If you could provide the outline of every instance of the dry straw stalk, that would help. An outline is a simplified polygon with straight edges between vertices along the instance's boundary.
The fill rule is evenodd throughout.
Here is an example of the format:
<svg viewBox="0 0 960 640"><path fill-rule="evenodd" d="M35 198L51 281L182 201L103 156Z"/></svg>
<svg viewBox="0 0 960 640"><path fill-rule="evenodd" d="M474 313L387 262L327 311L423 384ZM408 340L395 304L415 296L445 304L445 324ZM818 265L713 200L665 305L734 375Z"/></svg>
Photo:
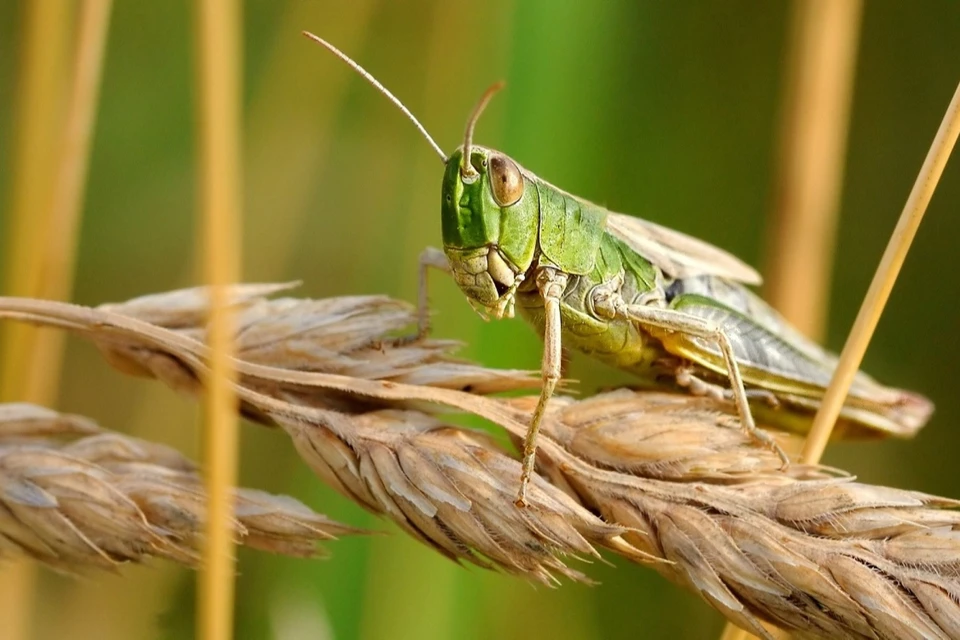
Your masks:
<svg viewBox="0 0 960 640"><path fill-rule="evenodd" d="M364 507L393 519L413 536L451 558L495 568L550 584L560 577L587 579L568 559L595 557L602 548L645 564L692 591L737 624L762 637L770 637L761 620L807 637L871 638L960 637L960 515L958 502L910 491L867 485L821 467L795 465L785 472L771 453L744 439L730 407L708 399L620 390L580 401L561 399L549 415L531 507L522 511L512 505L520 464L488 436L450 423L451 408L484 416L518 439L524 432L532 398L491 398L488 393L536 386L536 379L523 372L492 370L452 359L450 342L426 340L409 344L393 339L415 319L408 305L383 297L355 297L324 300L265 299L280 286L236 286L231 295L238 315L236 388L244 413L259 422L282 427L316 475ZM206 291L195 288L94 309L14 298L0 299L0 316L70 329L97 344L112 364L128 373L154 377L181 391L198 394L207 368L205 338Z"/></svg>
<svg viewBox="0 0 960 640"><path fill-rule="evenodd" d="M205 535L204 563L198 580L196 634L207 640L228 640L233 637L234 605L235 596L233 546L229 520L230 508L229 492L237 477L239 438L233 382L236 373L230 365L233 353L233 316L228 307L226 286L239 278L239 224L241 204L240 143L241 24L240 3L235 0L202 0L196 4L196 39L199 137L197 148L200 220L204 250L204 281L212 285L209 321L211 358L206 397L203 448L207 488L210 499Z"/></svg>

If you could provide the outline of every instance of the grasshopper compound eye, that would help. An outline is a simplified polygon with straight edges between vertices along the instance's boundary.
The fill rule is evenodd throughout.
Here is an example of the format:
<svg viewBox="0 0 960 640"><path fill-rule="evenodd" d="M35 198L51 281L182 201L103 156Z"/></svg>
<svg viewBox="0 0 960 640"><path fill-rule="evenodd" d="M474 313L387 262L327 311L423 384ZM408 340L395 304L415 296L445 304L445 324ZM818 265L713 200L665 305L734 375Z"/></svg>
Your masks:
<svg viewBox="0 0 960 640"><path fill-rule="evenodd" d="M524 187L523 178L517 165L510 159L503 155L495 154L490 157L489 166L489 174L492 193L497 203L502 207L510 206L519 201L523 193Z"/></svg>

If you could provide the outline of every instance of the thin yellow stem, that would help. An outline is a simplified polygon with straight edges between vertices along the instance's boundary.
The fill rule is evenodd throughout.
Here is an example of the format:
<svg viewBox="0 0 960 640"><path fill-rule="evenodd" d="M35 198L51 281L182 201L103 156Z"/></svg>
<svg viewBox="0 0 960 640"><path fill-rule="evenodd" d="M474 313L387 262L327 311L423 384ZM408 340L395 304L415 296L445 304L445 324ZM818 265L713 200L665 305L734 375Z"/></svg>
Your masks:
<svg viewBox="0 0 960 640"><path fill-rule="evenodd" d="M61 149L48 225L39 272L38 297L53 300L67 300L72 293L80 223L93 134L112 4L112 0L86 0L80 6L78 39ZM42 398L45 403L52 401L59 383L65 334L50 331L39 334L30 355L34 365L25 372L25 392L27 397Z"/></svg>
<svg viewBox="0 0 960 640"><path fill-rule="evenodd" d="M232 515L232 492L237 477L238 430L235 395L232 389L236 374L232 366L234 319L228 305L226 285L239 280L240 150L240 10L236 0L202 0L198 5L197 25L198 91L200 202L202 213L202 234L205 251L205 279L212 285L209 341L211 348L211 371L205 403L204 464L207 473L208 513L205 534L204 562L199 576L197 637L206 640L228 640L233 634L234 576L234 540L230 524Z"/></svg>
<svg viewBox="0 0 960 640"><path fill-rule="evenodd" d="M807 463L817 463L822 455L845 398L865 352L910 246L934 192L960 132L960 85L958 85L896 226L872 281L840 357L838 365L804 446L800 461Z"/></svg>
<svg viewBox="0 0 960 640"><path fill-rule="evenodd" d="M39 215L45 208L45 197L51 186L56 132L61 121L58 107L68 40L69 6L59 0L37 0L24 5L24 35L16 92L16 121L12 163L11 199L5 229L4 255L7 277L4 288L8 295L32 295L32 274L35 270L45 227ZM6 639L19 640L30 637L37 573L35 565L26 560L15 560L7 565L0 576L0 615ZM30 365L28 345L38 330L18 323L5 323L2 336L2 374L0 378L0 401L29 400L21 394L23 370Z"/></svg>
<svg viewBox="0 0 960 640"><path fill-rule="evenodd" d="M3 598L3 603L0 607L0 612L3 616L4 636L10 640L20 640L30 637L33 625L31 620L34 609L35 594L38 574L36 565L29 560L19 559L5 565L3 569L3 577L0 581L0 594Z"/></svg>
<svg viewBox="0 0 960 640"><path fill-rule="evenodd" d="M63 88L71 22L70 5L59 0L38 0L25 4L24 37L17 89L14 94L17 98L10 207L4 231L6 241L3 253L7 276L4 286L5 294L34 297L39 293L37 278L45 239L49 234L47 223L51 204L50 197L54 182L57 145L62 123ZM2 401L28 401L23 394L24 368L30 365L35 328L9 323L3 326Z"/></svg>

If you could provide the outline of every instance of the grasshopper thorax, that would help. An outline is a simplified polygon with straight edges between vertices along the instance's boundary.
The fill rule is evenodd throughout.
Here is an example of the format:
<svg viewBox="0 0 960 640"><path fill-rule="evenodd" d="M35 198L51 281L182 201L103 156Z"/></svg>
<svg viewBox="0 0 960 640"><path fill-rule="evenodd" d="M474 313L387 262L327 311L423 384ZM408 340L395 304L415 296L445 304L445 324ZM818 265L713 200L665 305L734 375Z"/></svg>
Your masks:
<svg viewBox="0 0 960 640"><path fill-rule="evenodd" d="M450 262L456 282L469 299L487 308L503 307L510 300L503 300L504 296L512 297L519 283L530 268L536 256L539 224L539 200L537 186L511 158L497 151L471 144L469 168L473 171L464 171L463 147L457 149L447 159L442 188L441 217L444 250Z"/></svg>

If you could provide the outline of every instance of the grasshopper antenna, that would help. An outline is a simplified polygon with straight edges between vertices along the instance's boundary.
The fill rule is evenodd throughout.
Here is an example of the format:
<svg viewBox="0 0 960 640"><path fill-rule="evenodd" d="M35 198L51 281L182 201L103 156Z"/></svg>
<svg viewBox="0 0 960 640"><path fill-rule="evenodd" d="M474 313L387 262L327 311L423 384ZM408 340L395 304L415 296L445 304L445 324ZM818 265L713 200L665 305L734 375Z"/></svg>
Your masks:
<svg viewBox="0 0 960 640"><path fill-rule="evenodd" d="M475 107L467 123L460 168L461 177L466 181L471 182L476 179L479 175L470 163L473 135L476 123L493 96L502 89L506 84L502 81L498 81L487 89Z"/></svg>
<svg viewBox="0 0 960 640"><path fill-rule="evenodd" d="M406 115L409 120L413 123L440 157L445 165L448 158L425 128L409 110L405 107L403 103L379 82L376 78L357 63L330 43L316 35L304 30L303 35L323 46L364 78Z"/></svg>

